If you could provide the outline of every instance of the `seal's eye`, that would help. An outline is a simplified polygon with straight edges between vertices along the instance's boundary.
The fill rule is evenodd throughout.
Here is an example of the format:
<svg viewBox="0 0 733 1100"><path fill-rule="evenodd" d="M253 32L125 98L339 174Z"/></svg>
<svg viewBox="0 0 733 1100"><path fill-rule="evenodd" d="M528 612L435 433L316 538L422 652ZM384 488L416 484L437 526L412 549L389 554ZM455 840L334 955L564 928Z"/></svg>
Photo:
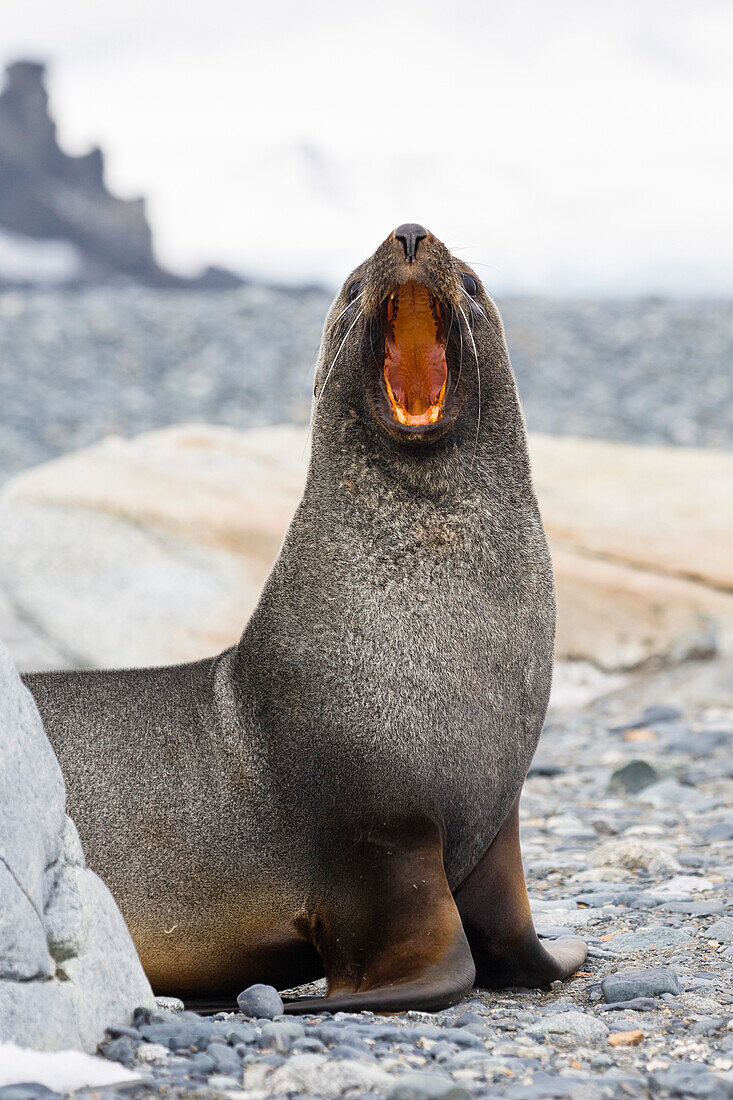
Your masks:
<svg viewBox="0 0 733 1100"><path fill-rule="evenodd" d="M361 280L358 279L351 283L347 290L347 301L352 302L359 296L361 289Z"/></svg>
<svg viewBox="0 0 733 1100"><path fill-rule="evenodd" d="M464 288L471 298L478 296L478 285L476 279L471 275L467 273L462 273L462 280Z"/></svg>

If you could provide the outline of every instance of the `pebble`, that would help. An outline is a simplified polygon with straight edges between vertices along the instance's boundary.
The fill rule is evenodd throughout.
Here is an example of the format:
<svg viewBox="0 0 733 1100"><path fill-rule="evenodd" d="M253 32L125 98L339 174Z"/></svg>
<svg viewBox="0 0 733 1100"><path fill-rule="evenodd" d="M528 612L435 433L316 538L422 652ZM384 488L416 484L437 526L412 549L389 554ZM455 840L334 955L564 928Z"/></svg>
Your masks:
<svg viewBox="0 0 733 1100"><path fill-rule="evenodd" d="M272 1019L277 1016L282 1015L284 1011L283 1001L275 988L271 986L260 984L254 984L240 993L237 998L237 1004L243 1015L255 1018Z"/></svg>
<svg viewBox="0 0 733 1100"><path fill-rule="evenodd" d="M635 793L644 789L659 781L660 777L656 769L643 760L633 760L613 772L608 783L608 793L622 792Z"/></svg>
<svg viewBox="0 0 733 1100"><path fill-rule="evenodd" d="M725 917L713 923L707 930L702 933L705 937L719 942L726 943L733 942L733 917Z"/></svg>
<svg viewBox="0 0 733 1100"><path fill-rule="evenodd" d="M43 1085L34 1083L19 1083L0 1087L0 1100L60 1100L60 1094Z"/></svg>
<svg viewBox="0 0 733 1100"><path fill-rule="evenodd" d="M607 1025L596 1017L584 1012L571 1010L567 1012L555 1014L532 1025L531 1034L548 1035L557 1037L559 1041L573 1044L578 1043L588 1045L594 1045L607 1039L609 1032Z"/></svg>
<svg viewBox="0 0 733 1100"><path fill-rule="evenodd" d="M661 923L655 923L633 932L622 932L615 935L611 941L611 946L615 951L632 952L651 949L662 950L676 945L688 943L691 937L684 929L671 927Z"/></svg>
<svg viewBox="0 0 733 1100"><path fill-rule="evenodd" d="M404 1075L388 1089L385 1095L385 1100L469 1100L470 1094L465 1087L456 1084L449 1078L437 1074L417 1073L409 1073Z"/></svg>
<svg viewBox="0 0 733 1100"><path fill-rule="evenodd" d="M713 800L698 792L694 788L680 784L676 779L668 778L651 785L638 792L636 797L641 801L648 803L658 809L676 811L681 810L685 812L699 812L711 808L714 804Z"/></svg>

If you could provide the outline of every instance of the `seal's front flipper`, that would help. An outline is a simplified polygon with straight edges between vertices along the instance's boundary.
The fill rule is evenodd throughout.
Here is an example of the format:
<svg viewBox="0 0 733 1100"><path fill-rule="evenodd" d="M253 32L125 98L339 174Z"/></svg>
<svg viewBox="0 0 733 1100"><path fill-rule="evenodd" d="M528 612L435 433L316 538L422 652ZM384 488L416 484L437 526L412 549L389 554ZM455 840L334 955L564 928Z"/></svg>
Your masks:
<svg viewBox="0 0 733 1100"><path fill-rule="evenodd" d="M482 988L542 987L573 974L586 958L586 944L579 939L569 938L542 944L539 940L533 924L523 871L519 834L519 796L492 843L474 870L455 892L455 899L472 952L476 968L476 984Z"/></svg>
<svg viewBox="0 0 733 1100"><path fill-rule="evenodd" d="M402 823L394 828L375 831L358 839L347 851L340 851L332 864L341 870L308 918L310 937L321 955L330 988L326 998L304 998L285 1002L286 1013L353 1011L397 1012L414 1009L434 1012L457 1002L473 985L474 965L458 912L444 874L441 835L435 825Z"/></svg>

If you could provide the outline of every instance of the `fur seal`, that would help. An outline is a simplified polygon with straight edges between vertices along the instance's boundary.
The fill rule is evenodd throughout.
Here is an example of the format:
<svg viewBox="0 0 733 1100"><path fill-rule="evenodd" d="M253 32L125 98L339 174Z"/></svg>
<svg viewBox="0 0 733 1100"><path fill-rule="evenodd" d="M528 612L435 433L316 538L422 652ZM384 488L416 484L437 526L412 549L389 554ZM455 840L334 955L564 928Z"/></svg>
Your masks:
<svg viewBox="0 0 733 1100"><path fill-rule="evenodd" d="M585 944L573 938L541 945L533 926L523 874L518 831L518 798L543 725L550 687L555 616L552 568L531 481L523 420L499 314L475 273L422 226L398 227L346 281L327 315L316 373L310 466L303 495L260 599L238 645L212 659L174 667L27 676L66 779L69 803L91 866L105 879L121 907L154 990L192 1000L225 1001L253 982L287 988L326 975L328 996L290 1001L287 1011L439 1009L456 1002L477 982L481 987L543 986L574 973L585 957Z"/></svg>

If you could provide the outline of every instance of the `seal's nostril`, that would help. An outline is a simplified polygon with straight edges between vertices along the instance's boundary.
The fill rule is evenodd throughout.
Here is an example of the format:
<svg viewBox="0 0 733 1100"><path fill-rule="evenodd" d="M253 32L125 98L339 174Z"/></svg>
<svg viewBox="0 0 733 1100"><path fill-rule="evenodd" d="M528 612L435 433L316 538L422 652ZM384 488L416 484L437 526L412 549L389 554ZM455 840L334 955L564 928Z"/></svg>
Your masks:
<svg viewBox="0 0 733 1100"><path fill-rule="evenodd" d="M422 226L416 223L404 223L395 229L394 233L394 237L402 243L408 263L411 263L415 261L418 246L420 241L427 237L428 231Z"/></svg>

